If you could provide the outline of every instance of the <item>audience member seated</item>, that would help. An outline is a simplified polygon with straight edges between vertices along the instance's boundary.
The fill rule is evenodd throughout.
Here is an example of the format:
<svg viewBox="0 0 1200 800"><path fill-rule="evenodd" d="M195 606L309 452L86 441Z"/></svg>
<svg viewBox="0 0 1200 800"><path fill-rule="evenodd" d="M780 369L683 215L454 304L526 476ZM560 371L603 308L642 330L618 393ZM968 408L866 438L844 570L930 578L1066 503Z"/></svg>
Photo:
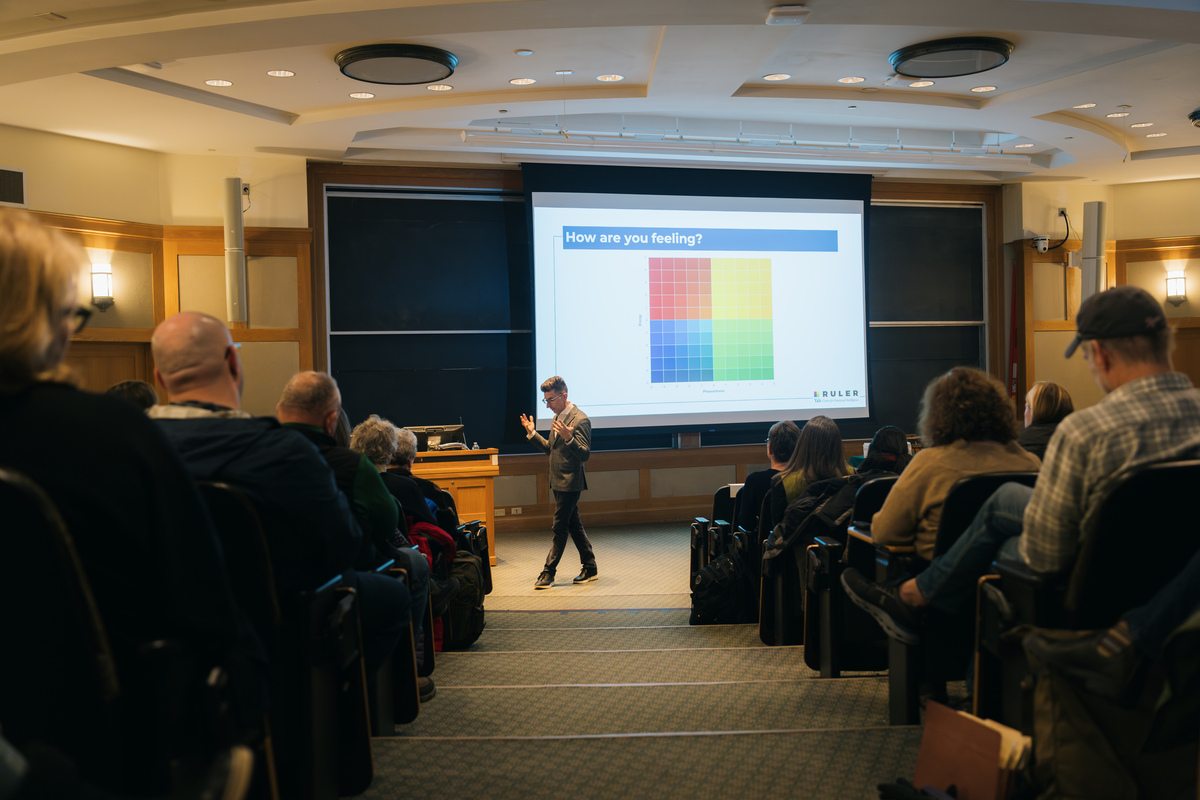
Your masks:
<svg viewBox="0 0 1200 800"><path fill-rule="evenodd" d="M383 483L400 504L404 514L408 515L415 522L424 522L431 525L437 525L435 515L436 507L424 495L421 488L411 474L411 469L416 450L416 436L406 429L397 429L393 423L376 415L371 415L368 419L354 428L350 438L350 448L359 453L380 473ZM388 465L398 460L403 469L388 471Z"/></svg>
<svg viewBox="0 0 1200 800"><path fill-rule="evenodd" d="M104 393L125 398L133 403L143 411L158 403L158 398L153 386L145 381L137 380L126 380L110 386Z"/></svg>
<svg viewBox="0 0 1200 800"><path fill-rule="evenodd" d="M769 429L766 450L770 468L748 474L742 487L739 492L739 515L735 523L747 531L757 531L759 514L763 500L769 492L773 478L785 468L792 455L800 434L800 429L791 421L779 421Z"/></svg>
<svg viewBox="0 0 1200 800"><path fill-rule="evenodd" d="M918 556L926 560L932 559L944 500L954 483L964 477L987 472L1030 471L1039 469L1040 461L1017 444L1013 410L1000 383L979 370L959 366L929 383L920 404L919 431L925 447L917 453L901 475L872 521L871 535L881 545L915 545Z"/></svg>
<svg viewBox="0 0 1200 800"><path fill-rule="evenodd" d="M313 445L272 418L256 418L239 408L244 374L237 349L226 326L214 317L196 312L184 312L168 318L156 328L151 341L156 377L169 393L171 404L154 406L147 413L158 422L179 453L189 473L195 480L225 481L243 490L258 509L269 542L277 589L284 598L317 587L341 573L358 592L367 669L373 673L391 653L408 623L412 603L407 589L400 581L370 572L355 572L352 568L362 546L363 535L344 494L339 490L334 475Z"/></svg>
<svg viewBox="0 0 1200 800"><path fill-rule="evenodd" d="M837 477L845 477L853 473L846 460L840 431L833 420L823 415L818 415L808 420L801 430L794 450L784 469L775 477L773 484L781 485L786 495L785 503L776 493L772 495L771 518L776 521L783 519L787 506L801 497L810 483Z"/></svg>
<svg viewBox="0 0 1200 800"><path fill-rule="evenodd" d="M909 452L907 438L904 432L898 427L889 425L878 429L869 446L866 456L857 469L857 474L865 474L875 471L891 472L898 475L902 473L913 458Z"/></svg>
<svg viewBox="0 0 1200 800"><path fill-rule="evenodd" d="M398 428L398 448L388 469L386 474L402 476L411 479L419 489L423 497L431 503L430 509L436 516L437 510L441 508L445 493L443 489L432 481L415 475L412 469L417 454L418 442L415 434L407 428Z"/></svg>
<svg viewBox="0 0 1200 800"><path fill-rule="evenodd" d="M113 649L118 675L134 673L139 646L157 640L177 640L195 655L195 674L183 678L198 685L214 666L223 665L231 678L242 725L257 726L265 706L265 656L251 628L235 606L218 545L203 504L179 459L160 431L139 409L124 399L79 391L68 384L69 373L62 362L72 334L81 330L92 312L77 304L76 285L88 261L85 251L25 212L0 208L0 465L25 473L47 493L71 534ZM122 685L126 697L139 711L145 687L135 682ZM5 614L39 614L40 604L32 597L24 609L6 609ZM26 691L20 685L0 685L0 696ZM46 635L53 635L59 620L45 619ZM6 645L6 661L20 658ZM200 709L188 705L185 712L199 715Z"/></svg>
<svg viewBox="0 0 1200 800"><path fill-rule="evenodd" d="M1074 410L1072 399L1066 390L1057 384L1046 381L1039 381L1034 384L1027 394L1024 411L1024 429L1018 434L1017 443L1041 459L1045 457L1046 448L1059 423Z"/></svg>
<svg viewBox="0 0 1200 800"><path fill-rule="evenodd" d="M376 468L361 454L347 447L337 445L334 436L339 424L341 397L335 380L329 374L308 371L296 374L288 381L276 406L276 416L283 426L296 431L313 444L332 470L339 488L348 500L364 534L360 551L353 564L357 570L373 570L390 559L408 572L408 588L412 598L411 618L415 643L419 642L425 617L425 606L430 594L430 567L425 558L399 539L397 532L401 510L396 500L385 486ZM418 663L424 652L418 648ZM432 689L423 686L428 695Z"/></svg>
<svg viewBox="0 0 1200 800"><path fill-rule="evenodd" d="M1077 334L1064 355L1068 358L1079 348L1098 385L1107 394L1098 404L1069 415L1060 424L1047 449L1045 461L1035 487L1005 484L987 500L960 539L918 576L897 588L875 585L850 569L842 579L852 599L872 613L892 636L909 642L919 637L921 607L932 605L952 612L973 602L976 582L996 558L1021 559L1034 571L1055 573L1071 567L1114 476L1149 463L1193 458L1200 453L1200 394L1185 375L1172 371L1170 359L1171 332L1160 304L1144 290L1131 286L1120 286L1087 298L1077 314ZM900 480L912 474L922 453Z"/></svg>

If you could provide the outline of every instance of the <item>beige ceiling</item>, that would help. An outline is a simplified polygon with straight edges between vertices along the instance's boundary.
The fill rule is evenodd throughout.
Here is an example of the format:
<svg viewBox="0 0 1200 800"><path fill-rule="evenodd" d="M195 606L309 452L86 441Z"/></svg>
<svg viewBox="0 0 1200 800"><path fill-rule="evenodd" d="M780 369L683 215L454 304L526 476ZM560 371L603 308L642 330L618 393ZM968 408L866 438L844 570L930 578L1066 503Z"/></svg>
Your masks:
<svg viewBox="0 0 1200 800"><path fill-rule="evenodd" d="M1117 183L1200 177L1200 132L1186 117L1200 106L1200 0L1049 2L1028 0L810 0L804 25L764 25L770 3L747 0L502 0L468 3L445 0L324 0L257 2L230 0L152 0L122 4L73 0L16 0L0 5L0 123L174 153L239 155L282 154L352 162L481 164L553 159L745 165L789 169L861 170L891 177L985 180L1075 180ZM361 83L339 74L333 56L347 47L377 42L404 42L444 48L460 59L449 92ZM1010 63L977 76L944 79L920 90L894 78L887 56L901 46L964 34L999 36L1016 45ZM538 80L527 88L507 83L519 76ZM598 74L625 75L622 82L600 83ZM271 69L293 70L293 78L270 78ZM234 83L223 89L204 85L215 77ZM767 82L763 75L788 72L787 81ZM866 79L854 86L837 83L849 75ZM985 95L969 91L980 84L998 87ZM371 100L350 99L358 90L375 93ZM1124 105L1130 117L1107 118Z"/></svg>

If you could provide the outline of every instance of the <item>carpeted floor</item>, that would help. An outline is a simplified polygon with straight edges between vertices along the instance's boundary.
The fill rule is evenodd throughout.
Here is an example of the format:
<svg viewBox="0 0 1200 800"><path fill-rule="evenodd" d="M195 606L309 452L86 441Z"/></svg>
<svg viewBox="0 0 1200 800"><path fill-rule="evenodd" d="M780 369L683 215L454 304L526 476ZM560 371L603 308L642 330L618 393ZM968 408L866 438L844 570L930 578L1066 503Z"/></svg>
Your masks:
<svg viewBox="0 0 1200 800"><path fill-rule="evenodd" d="M753 625L688 626L688 522L590 529L601 579L578 587L570 582L579 569L570 543L553 589L532 590L549 545L549 531L499 536L493 593L486 598L487 628L471 650L437 655L437 697L423 706L418 720L375 742L376 779L364 798L740 798L745 797L874 798L876 784L912 773L920 738L919 727L888 728L886 675L866 672L824 682L803 664L801 647L763 647Z"/></svg>

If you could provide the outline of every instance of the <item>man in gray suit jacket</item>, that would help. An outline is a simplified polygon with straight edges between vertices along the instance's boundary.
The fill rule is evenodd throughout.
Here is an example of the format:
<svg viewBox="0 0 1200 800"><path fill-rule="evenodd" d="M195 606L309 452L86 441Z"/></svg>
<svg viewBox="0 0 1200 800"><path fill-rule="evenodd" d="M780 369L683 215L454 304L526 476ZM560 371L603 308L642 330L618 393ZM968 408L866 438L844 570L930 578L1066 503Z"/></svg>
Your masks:
<svg viewBox="0 0 1200 800"><path fill-rule="evenodd" d="M580 493L587 488L583 462L590 457L590 421L585 413L568 400L567 387L562 377L555 376L542 382L543 401L555 415L548 440L536 432L533 418L521 414L521 422L527 433L527 438L540 449L550 455L549 475L556 502L553 523L554 539L543 570L535 584L537 590L551 587L569 534L579 552L582 564L581 573L572 581L577 584L596 580L598 574L593 550L580 519L578 504Z"/></svg>

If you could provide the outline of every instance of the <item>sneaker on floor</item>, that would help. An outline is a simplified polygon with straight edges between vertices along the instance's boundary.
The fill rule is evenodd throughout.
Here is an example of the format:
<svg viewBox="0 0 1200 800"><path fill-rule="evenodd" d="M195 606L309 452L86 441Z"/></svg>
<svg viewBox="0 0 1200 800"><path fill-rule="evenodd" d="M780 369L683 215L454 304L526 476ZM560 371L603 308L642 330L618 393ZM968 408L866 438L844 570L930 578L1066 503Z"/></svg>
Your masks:
<svg viewBox="0 0 1200 800"><path fill-rule="evenodd" d="M580 584L592 581L597 580L598 576L598 571L596 567L583 566L579 575L573 579L573 583Z"/></svg>
<svg viewBox="0 0 1200 800"><path fill-rule="evenodd" d="M543 570L536 582L534 588L537 589L547 589L553 586L554 582L554 575L547 570Z"/></svg>
<svg viewBox="0 0 1200 800"><path fill-rule="evenodd" d="M420 677L418 680L419 696L419 702L424 703L434 698L437 692L436 686L430 677Z"/></svg>
<svg viewBox="0 0 1200 800"><path fill-rule="evenodd" d="M888 636L902 643L914 645L920 642L920 623L917 610L907 605L900 599L898 589L869 581L853 568L849 568L842 573L841 582L848 598L856 605L864 610L877 620Z"/></svg>

